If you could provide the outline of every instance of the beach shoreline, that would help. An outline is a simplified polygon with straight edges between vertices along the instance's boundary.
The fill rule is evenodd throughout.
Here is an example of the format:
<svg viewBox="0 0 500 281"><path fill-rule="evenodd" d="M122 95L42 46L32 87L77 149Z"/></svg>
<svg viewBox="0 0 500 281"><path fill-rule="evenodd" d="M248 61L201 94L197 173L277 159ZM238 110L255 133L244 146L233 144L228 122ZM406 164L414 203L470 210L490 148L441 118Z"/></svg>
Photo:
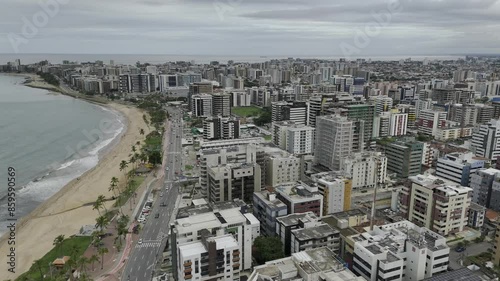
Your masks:
<svg viewBox="0 0 500 281"><path fill-rule="evenodd" d="M99 212L92 210L92 203L101 194L110 198L113 194L108 189L109 183L112 177L117 177L122 184L125 180L123 171L119 171L119 163L123 160L128 160L132 145L139 141L143 141L145 137L139 133L141 128L147 132L149 131L142 117L144 112L137 108L115 103L97 104L119 113L124 122L125 126L121 134L117 136L114 141L100 157L97 165L77 178L70 182L28 214L16 222L16 242L15 246L16 262L15 273L8 272L7 255L2 255L0 262L4 268L0 269L6 274L1 276L8 279L15 279L30 268L34 260L41 258L53 247L52 242L55 237L62 234L68 237L78 233L81 227L89 224L94 225ZM9 253L12 246L8 244L9 233L7 232L0 239L0 252ZM114 201L106 202L106 207L110 208ZM20 74L16 76L28 77L30 74ZM39 88L45 85L35 85Z"/></svg>

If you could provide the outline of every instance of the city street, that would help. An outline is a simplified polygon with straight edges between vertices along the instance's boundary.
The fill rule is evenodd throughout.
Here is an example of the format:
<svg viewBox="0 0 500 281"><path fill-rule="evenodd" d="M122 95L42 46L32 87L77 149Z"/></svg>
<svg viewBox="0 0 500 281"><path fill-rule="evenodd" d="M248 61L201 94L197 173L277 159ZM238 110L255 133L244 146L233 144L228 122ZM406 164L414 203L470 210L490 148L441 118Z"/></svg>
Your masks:
<svg viewBox="0 0 500 281"><path fill-rule="evenodd" d="M121 279L123 281L139 281L150 280L153 276L156 265L167 242L170 219L174 211L176 201L179 194L178 187L175 183L177 177L176 172L181 171L181 144L182 124L181 126L182 115L181 111L173 108L169 108L170 119L169 120L169 125L166 129L166 133L170 134L164 139L168 141L167 145L166 156L165 175L163 179L163 187L158 192L153 205L151 213L140 233L139 240L142 242L134 241L134 245L126 263L126 266ZM158 218L154 217L158 214Z"/></svg>
<svg viewBox="0 0 500 281"><path fill-rule="evenodd" d="M455 270L463 267L464 266L460 265L460 260L465 258L469 256L475 256L488 251L489 248L493 248L492 244L488 242L482 242L480 243L476 243L478 244L473 243L467 246L467 249L463 252L459 253L455 251L455 246L450 246L449 265L449 267L453 270Z"/></svg>

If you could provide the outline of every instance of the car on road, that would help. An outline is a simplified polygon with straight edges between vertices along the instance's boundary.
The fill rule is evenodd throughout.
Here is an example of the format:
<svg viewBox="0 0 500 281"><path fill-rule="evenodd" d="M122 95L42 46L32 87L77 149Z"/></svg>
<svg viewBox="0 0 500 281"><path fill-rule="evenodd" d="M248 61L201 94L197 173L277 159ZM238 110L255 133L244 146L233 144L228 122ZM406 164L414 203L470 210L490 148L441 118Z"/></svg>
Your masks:
<svg viewBox="0 0 500 281"><path fill-rule="evenodd" d="M461 246L457 246L456 248L455 246L455 251L458 252L463 252L467 249L465 247Z"/></svg>
<svg viewBox="0 0 500 281"><path fill-rule="evenodd" d="M160 193L160 197L163 197L163 193Z"/></svg>
<svg viewBox="0 0 500 281"><path fill-rule="evenodd" d="M159 213L156 213L155 216L155 218L159 218Z"/></svg>
<svg viewBox="0 0 500 281"><path fill-rule="evenodd" d="M142 244L143 240L141 239L139 239L138 242L139 245Z"/></svg>
<svg viewBox="0 0 500 281"><path fill-rule="evenodd" d="M163 201L160 205L160 207L166 207L165 201L164 203Z"/></svg>
<svg viewBox="0 0 500 281"><path fill-rule="evenodd" d="M144 217L140 217L138 220L139 223L141 223L145 221L145 218Z"/></svg>

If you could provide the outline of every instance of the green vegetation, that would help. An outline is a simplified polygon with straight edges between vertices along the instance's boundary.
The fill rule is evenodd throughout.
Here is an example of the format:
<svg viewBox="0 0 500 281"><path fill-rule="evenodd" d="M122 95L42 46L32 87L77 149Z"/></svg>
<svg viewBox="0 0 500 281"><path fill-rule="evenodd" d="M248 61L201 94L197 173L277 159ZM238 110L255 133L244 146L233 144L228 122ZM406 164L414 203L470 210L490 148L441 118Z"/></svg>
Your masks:
<svg viewBox="0 0 500 281"><path fill-rule="evenodd" d="M265 135L264 138L267 142L268 141L272 140L272 136L270 135Z"/></svg>
<svg viewBox="0 0 500 281"><path fill-rule="evenodd" d="M43 279L47 281L56 280L64 280L59 278L69 272L71 267L75 268L78 261L90 244L92 240L92 237L71 237L62 241L62 243L57 245L43 257L35 262L28 271L17 278L16 281L27 280L41 280L40 275L42 274L49 276ZM53 267L53 270L52 278L49 270L49 266L56 258L60 258L63 255L70 256L73 262L68 262L67 267L69 267L57 272Z"/></svg>
<svg viewBox="0 0 500 281"><path fill-rule="evenodd" d="M257 80L251 81L247 79L244 82L244 87L258 87L259 85L258 81Z"/></svg>
<svg viewBox="0 0 500 281"><path fill-rule="evenodd" d="M389 137L385 137L381 139L376 140L377 144L382 145L387 145L397 140L394 138Z"/></svg>
<svg viewBox="0 0 500 281"><path fill-rule="evenodd" d="M192 170L194 167L191 165L185 165L185 170Z"/></svg>
<svg viewBox="0 0 500 281"><path fill-rule="evenodd" d="M42 78L48 83L55 86L59 86L60 84L59 80L52 74L50 73L46 73L38 72L37 74Z"/></svg>
<svg viewBox="0 0 500 281"><path fill-rule="evenodd" d="M260 236L255 239L253 247L254 256L258 264L261 265L270 260L280 259L284 257L283 246L281 239L278 237L268 237Z"/></svg>
<svg viewBox="0 0 500 281"><path fill-rule="evenodd" d="M126 189L130 192L122 192L117 198L113 206L116 207L120 207L124 205L128 200L135 192L140 185L144 182L145 178L144 176L135 176L129 180L129 187Z"/></svg>
<svg viewBox="0 0 500 281"><path fill-rule="evenodd" d="M263 109L254 106L251 106L247 107L234 107L231 109L232 113L241 117L256 117L262 114L263 113Z"/></svg>
<svg viewBox="0 0 500 281"><path fill-rule="evenodd" d="M266 108L265 107L263 111L258 117L254 119L254 123L258 126L261 126L272 122L272 117L271 108L269 107Z"/></svg>
<svg viewBox="0 0 500 281"><path fill-rule="evenodd" d="M432 136L425 135L421 134L417 134L419 135L416 138L418 141L425 142L431 141L433 139Z"/></svg>

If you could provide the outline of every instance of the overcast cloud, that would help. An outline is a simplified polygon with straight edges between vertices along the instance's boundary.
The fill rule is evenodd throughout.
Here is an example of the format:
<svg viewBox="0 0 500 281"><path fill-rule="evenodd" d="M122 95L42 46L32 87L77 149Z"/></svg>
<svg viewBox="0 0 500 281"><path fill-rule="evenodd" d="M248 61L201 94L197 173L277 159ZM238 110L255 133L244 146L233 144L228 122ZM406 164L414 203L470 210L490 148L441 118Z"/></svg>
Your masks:
<svg viewBox="0 0 500 281"><path fill-rule="evenodd" d="M13 53L12 38L17 38L17 50L22 53L171 54L187 55L192 54L223 55L300 55L304 56L325 55L343 55L341 45L354 46L359 55L435 55L477 53L500 53L500 0L400 0L400 8L391 14L391 21L375 36L370 36L368 44L356 45L354 36L375 22L373 14L388 14L388 1L380 0L207 0L2 0L3 7L0 11L0 53ZM58 13L49 19L46 25L40 27L32 39L23 35L23 16L31 22L34 15L43 11L38 3L50 1L68 2L61 5Z"/></svg>

